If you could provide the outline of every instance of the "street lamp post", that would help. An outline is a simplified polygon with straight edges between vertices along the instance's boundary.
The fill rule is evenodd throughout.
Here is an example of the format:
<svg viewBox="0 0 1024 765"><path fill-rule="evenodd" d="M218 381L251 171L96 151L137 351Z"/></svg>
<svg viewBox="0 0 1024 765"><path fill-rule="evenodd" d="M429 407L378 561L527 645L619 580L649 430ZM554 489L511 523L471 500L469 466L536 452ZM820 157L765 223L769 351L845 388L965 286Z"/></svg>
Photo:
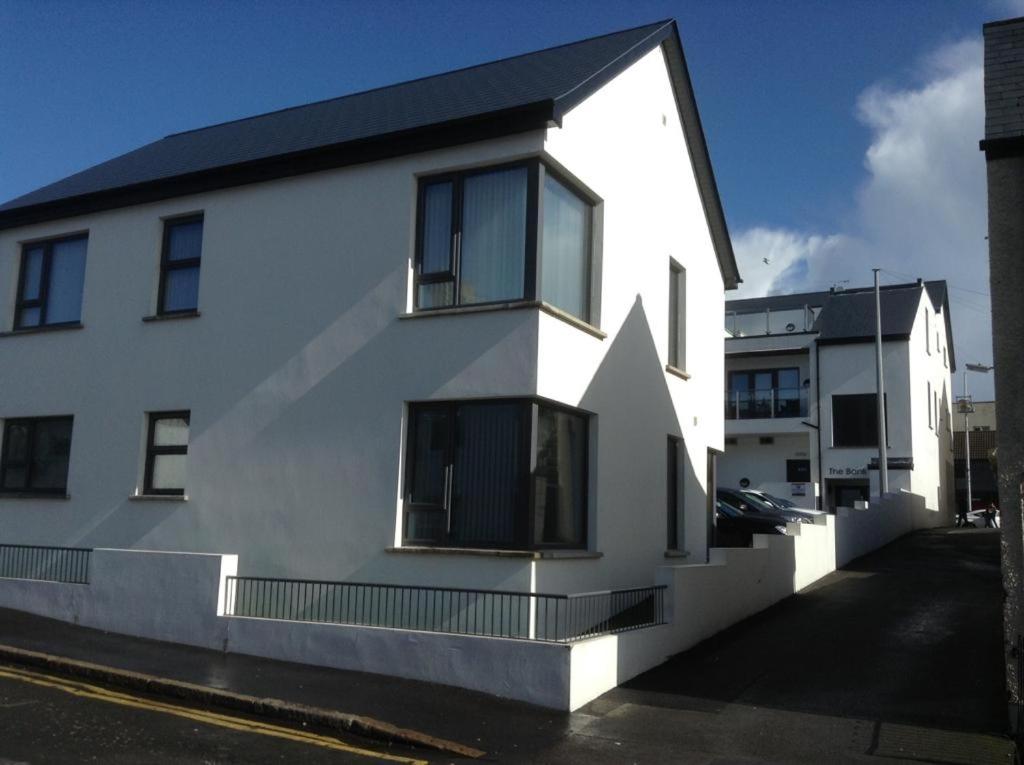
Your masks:
<svg viewBox="0 0 1024 765"><path fill-rule="evenodd" d="M966 513L970 513L972 509L972 491L969 420L969 413L972 408L968 400L967 385L967 371L986 373L990 371L995 367L988 365L967 363L964 370L964 382L963 401L965 453L966 497Z"/></svg>

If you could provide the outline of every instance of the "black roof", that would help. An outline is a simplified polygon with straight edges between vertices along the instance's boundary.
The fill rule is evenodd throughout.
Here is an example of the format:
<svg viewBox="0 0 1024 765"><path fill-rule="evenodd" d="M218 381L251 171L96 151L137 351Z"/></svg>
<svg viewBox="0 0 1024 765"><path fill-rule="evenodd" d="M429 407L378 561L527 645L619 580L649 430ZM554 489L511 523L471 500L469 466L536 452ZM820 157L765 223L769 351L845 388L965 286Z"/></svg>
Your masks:
<svg viewBox="0 0 1024 765"><path fill-rule="evenodd" d="M735 288L739 277L675 21L669 20L442 74L168 136L0 205L0 229L132 204L363 162L560 124L562 116L655 47L662 45L725 284Z"/></svg>
<svg viewBox="0 0 1024 765"><path fill-rule="evenodd" d="M800 293L739 300L725 301L726 311L742 314L797 309L807 306L822 307L813 329L818 333L818 341L824 344L872 340L876 332L874 287L859 288ZM903 338L910 335L920 302L922 287L935 312L943 312L951 370L955 370L947 284L943 279L906 284L887 285L880 288L880 300L883 337L890 339Z"/></svg>

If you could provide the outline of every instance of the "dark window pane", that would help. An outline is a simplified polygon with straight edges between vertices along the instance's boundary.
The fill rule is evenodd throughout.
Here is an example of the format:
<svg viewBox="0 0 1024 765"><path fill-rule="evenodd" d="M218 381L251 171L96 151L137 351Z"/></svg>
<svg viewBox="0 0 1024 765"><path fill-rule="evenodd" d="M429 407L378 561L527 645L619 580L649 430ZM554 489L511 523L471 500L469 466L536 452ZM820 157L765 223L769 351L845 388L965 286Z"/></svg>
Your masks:
<svg viewBox="0 0 1024 765"><path fill-rule="evenodd" d="M522 463L522 448L524 429L523 405L519 402L502 403L463 404L458 407L456 418L456 439L454 465L451 536L457 543L496 546L511 546L516 540L516 512L522 509L522 480L525 467Z"/></svg>
<svg viewBox="0 0 1024 765"><path fill-rule="evenodd" d="M670 265L670 279L669 310L668 314L669 336L668 363L678 368L680 363L679 352L680 322L679 318L681 302L679 270L675 265Z"/></svg>
<svg viewBox="0 0 1024 765"><path fill-rule="evenodd" d="M186 268L172 269L167 270L165 274L163 312L171 312L197 309L198 303L199 266Z"/></svg>
<svg viewBox="0 0 1024 765"><path fill-rule="evenodd" d="M454 282L449 281L445 282L422 284L418 288L417 306L420 308L434 308L447 306L451 306L453 302L454 292Z"/></svg>
<svg viewBox="0 0 1024 765"><path fill-rule="evenodd" d="M527 170L521 167L469 176L463 183L463 203L460 302L466 304L523 298L525 277Z"/></svg>
<svg viewBox="0 0 1024 765"><path fill-rule="evenodd" d="M787 461L787 476L786 481L794 483L805 483L810 481L810 460L804 459L792 459Z"/></svg>
<svg viewBox="0 0 1024 765"><path fill-rule="evenodd" d="M40 297L42 269L43 261L43 248L39 247L25 250L24 273L22 296L22 300L35 300Z"/></svg>
<svg viewBox="0 0 1024 765"><path fill-rule="evenodd" d="M536 470L533 483L535 518L535 541L539 544L559 544L578 545L583 544L586 518L586 420L580 416L540 406L538 414Z"/></svg>
<svg viewBox="0 0 1024 765"><path fill-rule="evenodd" d="M423 510L413 509L408 511L406 521L405 537L410 540L435 541L442 539L444 535L444 529L445 513L440 510Z"/></svg>
<svg viewBox="0 0 1024 765"><path fill-rule="evenodd" d="M8 465L16 464L20 465L26 463L28 459L28 437L29 429L27 425L20 423L8 423L6 429L6 439L4 457Z"/></svg>
<svg viewBox="0 0 1024 765"><path fill-rule="evenodd" d="M87 243L86 238L56 243L52 247L46 314L46 324L80 321L81 310Z"/></svg>
<svg viewBox="0 0 1024 765"><path fill-rule="evenodd" d="M799 377L799 369L781 369L777 371L778 383L778 388L791 389L798 388L800 384Z"/></svg>
<svg viewBox="0 0 1024 765"><path fill-rule="evenodd" d="M2 488L6 490L21 490L27 487L25 483L27 479L27 466L16 467L8 465L4 474Z"/></svg>
<svg viewBox="0 0 1024 765"><path fill-rule="evenodd" d="M680 485L680 473L679 469L680 455L680 441L673 437L668 437L667 460L667 550L679 550L679 536L678 532Z"/></svg>
<svg viewBox="0 0 1024 765"><path fill-rule="evenodd" d="M409 491L409 501L419 504L429 504L441 506L444 500L444 483L449 441L449 415L447 409L421 409L413 413L412 429L414 441L411 452L411 485Z"/></svg>
<svg viewBox="0 0 1024 765"><path fill-rule="evenodd" d="M544 183L543 235L542 240L542 298L553 305L584 320L588 320L589 286L589 234L590 206L547 173Z"/></svg>
<svg viewBox="0 0 1024 765"><path fill-rule="evenodd" d="M66 419L59 420L43 420L36 422L33 438L31 461L31 489L56 490L66 488L71 439L71 421Z"/></svg>
<svg viewBox="0 0 1024 765"><path fill-rule="evenodd" d="M37 307L35 308L26 308L21 310L18 326L20 328L34 327L39 325L41 314L41 309Z"/></svg>
<svg viewBox="0 0 1024 765"><path fill-rule="evenodd" d="M422 235L421 272L425 274L444 272L448 272L451 266L452 220L452 194L453 184L448 182L430 184L424 188Z"/></svg>
<svg viewBox="0 0 1024 765"><path fill-rule="evenodd" d="M170 261L184 260L201 257L203 223L202 219L187 222L173 223L168 223L168 233L166 258Z"/></svg>
<svg viewBox="0 0 1024 765"><path fill-rule="evenodd" d="M877 394L860 394L838 395L832 397L833 421L833 445L844 447L878 447L878 437Z"/></svg>

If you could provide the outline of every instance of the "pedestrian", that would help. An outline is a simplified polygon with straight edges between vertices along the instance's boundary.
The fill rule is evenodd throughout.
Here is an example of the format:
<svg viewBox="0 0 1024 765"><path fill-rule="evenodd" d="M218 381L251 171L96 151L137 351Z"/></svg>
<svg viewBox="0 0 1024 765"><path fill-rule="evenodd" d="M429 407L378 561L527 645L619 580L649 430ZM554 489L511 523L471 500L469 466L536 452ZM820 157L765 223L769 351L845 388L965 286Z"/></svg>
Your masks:
<svg viewBox="0 0 1024 765"><path fill-rule="evenodd" d="M962 506L958 509L957 518L956 516L955 526L959 528L966 527L968 523L967 511L966 507Z"/></svg>
<svg viewBox="0 0 1024 765"><path fill-rule="evenodd" d="M985 528L996 528L996 524L995 521L998 510L994 502L990 502L984 514L985 518Z"/></svg>

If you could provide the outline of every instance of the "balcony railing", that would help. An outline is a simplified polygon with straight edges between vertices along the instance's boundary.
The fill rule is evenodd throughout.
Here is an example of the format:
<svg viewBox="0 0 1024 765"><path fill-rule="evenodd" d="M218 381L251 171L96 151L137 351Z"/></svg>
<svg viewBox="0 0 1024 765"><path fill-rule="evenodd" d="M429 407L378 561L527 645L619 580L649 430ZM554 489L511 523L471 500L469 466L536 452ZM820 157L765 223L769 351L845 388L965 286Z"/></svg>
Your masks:
<svg viewBox="0 0 1024 765"><path fill-rule="evenodd" d="M804 388L774 388L753 391L733 391L725 393L725 419L732 420L790 418L807 417L807 394Z"/></svg>
<svg viewBox="0 0 1024 765"><path fill-rule="evenodd" d="M231 616L416 630L420 631L555 642L568 642L598 635L616 633L664 624L664 586L649 587L576 594L545 594L452 588L229 576L227 580L227 613Z"/></svg>

